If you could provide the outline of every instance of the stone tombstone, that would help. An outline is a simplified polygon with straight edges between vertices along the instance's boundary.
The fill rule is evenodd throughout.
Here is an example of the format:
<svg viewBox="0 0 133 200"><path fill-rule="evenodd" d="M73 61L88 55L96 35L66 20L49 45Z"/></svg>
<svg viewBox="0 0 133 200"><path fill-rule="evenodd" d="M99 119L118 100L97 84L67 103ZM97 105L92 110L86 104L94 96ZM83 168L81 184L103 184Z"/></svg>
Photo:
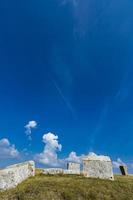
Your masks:
<svg viewBox="0 0 133 200"><path fill-rule="evenodd" d="M121 165L119 167L122 175L124 176L128 175L128 171L127 166Z"/></svg>
<svg viewBox="0 0 133 200"><path fill-rule="evenodd" d="M72 174L80 174L80 164L78 163L69 162L68 164L67 162L67 169L65 173Z"/></svg>
<svg viewBox="0 0 133 200"><path fill-rule="evenodd" d="M113 168L112 163L110 157L104 156L100 156L94 155L96 156L87 156L83 158L83 174L85 177L96 178L112 180L114 180L113 172Z"/></svg>
<svg viewBox="0 0 133 200"><path fill-rule="evenodd" d="M27 162L26 162L18 164L12 165L2 170L0 170L0 190L4 190L16 187L18 184L27 179L27 178L35 175L35 165L34 161L29 161Z"/></svg>

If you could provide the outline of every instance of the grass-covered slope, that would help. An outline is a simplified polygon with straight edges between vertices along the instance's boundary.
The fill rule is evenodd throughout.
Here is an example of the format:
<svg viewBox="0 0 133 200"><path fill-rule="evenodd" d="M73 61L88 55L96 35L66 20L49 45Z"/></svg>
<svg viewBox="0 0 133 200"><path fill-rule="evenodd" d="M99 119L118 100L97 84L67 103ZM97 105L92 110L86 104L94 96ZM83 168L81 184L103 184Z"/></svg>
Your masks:
<svg viewBox="0 0 133 200"><path fill-rule="evenodd" d="M115 177L116 181L110 181L94 179L85 178L77 176L48 176L39 174L34 177L30 178L15 188L15 189L2 192L0 192L0 200L133 200L133 177L128 176L128 177L117 176Z"/></svg>

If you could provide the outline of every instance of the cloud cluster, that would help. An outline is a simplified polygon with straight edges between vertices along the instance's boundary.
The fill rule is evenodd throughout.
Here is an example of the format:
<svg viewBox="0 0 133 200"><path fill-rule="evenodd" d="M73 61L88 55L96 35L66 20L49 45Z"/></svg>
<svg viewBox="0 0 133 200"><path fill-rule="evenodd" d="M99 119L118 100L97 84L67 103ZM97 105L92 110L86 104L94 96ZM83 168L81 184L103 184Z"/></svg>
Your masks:
<svg viewBox="0 0 133 200"><path fill-rule="evenodd" d="M19 152L16 148L15 145L10 144L9 140L6 138L4 138L0 140L0 158L4 159L5 158L15 158L19 156Z"/></svg>
<svg viewBox="0 0 133 200"><path fill-rule="evenodd" d="M77 156L76 152L73 151L69 154L68 158L64 159L69 162L81 163L82 159L83 156Z"/></svg>
<svg viewBox="0 0 133 200"><path fill-rule="evenodd" d="M62 150L62 146L63 145L59 144L58 140L58 136L54 134L49 132L49 133L43 135L43 139L44 145L45 143L44 149L42 153L36 155L35 158L38 162L44 164L48 166L51 166L56 167L60 165L60 160L58 158L57 153Z"/></svg>
<svg viewBox="0 0 133 200"><path fill-rule="evenodd" d="M43 152L39 154L35 155L35 159L36 161L49 167L61 167L65 166L67 162L72 162L81 163L81 160L82 156L77 156L76 152L72 151L67 158L59 159L58 156L58 151L59 153L62 149L62 145L60 143L59 145L58 136L52 133L48 133L43 135L43 141L45 145L44 148Z"/></svg>
<svg viewBox="0 0 133 200"><path fill-rule="evenodd" d="M29 140L32 140L32 135L31 137L32 129L33 129L37 127L37 122L35 121L29 121L27 125L25 125L26 132L25 130L25 132L28 137Z"/></svg>

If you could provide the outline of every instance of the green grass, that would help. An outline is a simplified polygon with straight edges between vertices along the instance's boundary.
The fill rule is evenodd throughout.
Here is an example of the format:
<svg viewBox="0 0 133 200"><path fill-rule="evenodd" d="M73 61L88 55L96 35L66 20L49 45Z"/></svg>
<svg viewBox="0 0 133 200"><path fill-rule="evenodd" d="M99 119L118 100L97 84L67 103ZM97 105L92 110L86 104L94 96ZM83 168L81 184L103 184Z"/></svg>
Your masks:
<svg viewBox="0 0 133 200"><path fill-rule="evenodd" d="M19 185L14 189L2 192L0 192L0 200L133 200L133 177L131 176L125 177L119 176L115 176L115 181L110 181L95 179L86 178L78 176L52 176L42 175L39 173L34 177L30 178Z"/></svg>

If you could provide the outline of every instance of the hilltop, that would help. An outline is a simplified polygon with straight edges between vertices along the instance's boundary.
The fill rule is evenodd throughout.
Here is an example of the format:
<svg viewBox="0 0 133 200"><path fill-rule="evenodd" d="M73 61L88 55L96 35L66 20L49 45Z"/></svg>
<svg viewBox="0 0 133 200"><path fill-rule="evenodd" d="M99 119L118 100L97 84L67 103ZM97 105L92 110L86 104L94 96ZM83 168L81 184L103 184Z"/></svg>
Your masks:
<svg viewBox="0 0 133 200"><path fill-rule="evenodd" d="M133 200L133 177L131 176L124 176L126 177L116 175L115 177L115 181L112 181L96 179L85 178L80 176L72 175L68 175L62 176L60 175L56 176L44 175L40 173L37 173L35 177L32 177L28 179L19 185L14 189L8 190L9 191L0 192L0 200Z"/></svg>

